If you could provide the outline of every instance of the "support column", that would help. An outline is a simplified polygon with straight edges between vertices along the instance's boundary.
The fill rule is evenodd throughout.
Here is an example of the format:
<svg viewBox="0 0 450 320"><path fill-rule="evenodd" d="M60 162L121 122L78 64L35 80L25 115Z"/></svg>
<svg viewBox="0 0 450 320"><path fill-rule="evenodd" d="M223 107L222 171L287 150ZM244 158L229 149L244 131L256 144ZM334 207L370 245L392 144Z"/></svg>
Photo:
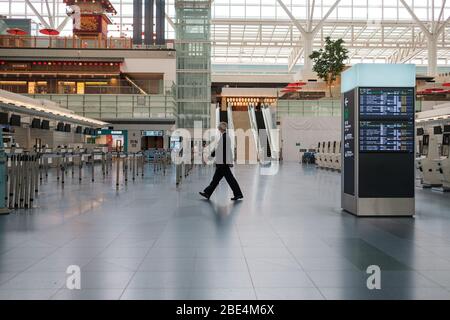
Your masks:
<svg viewBox="0 0 450 320"><path fill-rule="evenodd" d="M144 7L144 12L145 16L144 21L144 44L147 45L152 45L154 44L153 35L154 6L154 0L145 0Z"/></svg>
<svg viewBox="0 0 450 320"><path fill-rule="evenodd" d="M164 45L165 43L165 0L156 0L156 44L159 45Z"/></svg>
<svg viewBox="0 0 450 320"><path fill-rule="evenodd" d="M304 59L304 63L302 73L302 77L305 81L309 79L314 77L313 66L311 58L309 58L313 51L313 42L314 34L310 32L308 32L302 35L303 39L304 52L303 53Z"/></svg>
<svg viewBox="0 0 450 320"><path fill-rule="evenodd" d="M430 35L432 36L427 36L428 66L427 71L427 75L433 77L437 75L437 37L434 35Z"/></svg>
<svg viewBox="0 0 450 320"><path fill-rule="evenodd" d="M142 43L142 0L133 0L133 44L137 45L141 45Z"/></svg>

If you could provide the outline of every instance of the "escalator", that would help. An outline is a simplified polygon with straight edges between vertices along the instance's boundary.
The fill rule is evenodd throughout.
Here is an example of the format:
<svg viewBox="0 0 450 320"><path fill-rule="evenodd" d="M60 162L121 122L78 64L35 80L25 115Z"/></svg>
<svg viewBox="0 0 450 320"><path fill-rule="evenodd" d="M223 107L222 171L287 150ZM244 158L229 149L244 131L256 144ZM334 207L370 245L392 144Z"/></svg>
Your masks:
<svg viewBox="0 0 450 320"><path fill-rule="evenodd" d="M254 134L255 143L257 147L258 157L261 163L267 163L273 160L278 160L278 154L277 150L279 150L278 135L271 111L270 106L264 104L258 111L254 105L250 105L248 109L251 122L252 130Z"/></svg>
<svg viewBox="0 0 450 320"><path fill-rule="evenodd" d="M266 122L265 112L262 106L260 110L255 110L256 124L257 124L258 132L259 139L262 150L261 150L264 158L266 159L270 159L271 157L271 151L269 137Z"/></svg>
<svg viewBox="0 0 450 320"><path fill-rule="evenodd" d="M270 154L269 156L274 160L279 160L279 153L280 147L279 142L279 131L277 130L276 123L275 114L270 110L272 110L269 105L265 105L262 109L263 116L268 139L269 150Z"/></svg>
<svg viewBox="0 0 450 320"><path fill-rule="evenodd" d="M257 158L259 161L262 157L259 137L258 133L258 129L255 112L255 106L251 103L248 107L248 111L250 126L251 132L252 130L252 135L254 139L254 143L256 150Z"/></svg>

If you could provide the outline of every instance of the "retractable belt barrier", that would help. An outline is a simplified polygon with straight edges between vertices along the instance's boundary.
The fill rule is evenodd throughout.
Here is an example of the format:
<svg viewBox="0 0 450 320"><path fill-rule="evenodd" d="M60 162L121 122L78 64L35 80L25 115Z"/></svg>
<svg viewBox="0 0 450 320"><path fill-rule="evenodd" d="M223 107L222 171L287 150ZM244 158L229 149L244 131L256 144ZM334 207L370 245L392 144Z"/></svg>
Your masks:
<svg viewBox="0 0 450 320"><path fill-rule="evenodd" d="M153 168L154 172L161 171L162 171L164 175L165 175L167 167L170 163L171 158L170 156L170 152L163 150L161 151L155 151L153 155Z"/></svg>
<svg viewBox="0 0 450 320"><path fill-rule="evenodd" d="M111 159L115 157L116 163L116 188L118 189L120 185L120 173L122 172L123 176L123 180L126 185L129 179L130 174L133 181L139 176L144 177L144 170L145 158L142 152L133 153L117 152L111 152Z"/></svg>
<svg viewBox="0 0 450 320"><path fill-rule="evenodd" d="M123 183L127 184L129 176L134 182L138 176L144 178L145 158L142 152L133 153L117 152L104 152L100 150L70 149L65 149L59 148L54 151L50 149L45 150L36 148L34 152L26 152L21 150L20 153L14 153L7 154L7 169L5 172L5 203L11 209L32 208L35 201L39 193L40 186L44 181L48 181L49 173L51 170L55 170L56 182L63 186L70 174L72 179L78 179L81 184L83 177L83 173L89 172L87 177L93 182L98 178L100 167L102 172L100 176L104 178L114 173L112 169L114 160L116 164L115 178L117 190L123 177ZM84 166L91 166L87 172L82 170ZM76 178L76 171L79 172Z"/></svg>
<svg viewBox="0 0 450 320"><path fill-rule="evenodd" d="M38 181L40 177L39 168L41 159L39 154L14 154L8 157L8 161L10 165L7 171L5 189L6 187L5 197L5 201L8 205L9 208L29 208L33 206L33 202L39 191L39 185Z"/></svg>

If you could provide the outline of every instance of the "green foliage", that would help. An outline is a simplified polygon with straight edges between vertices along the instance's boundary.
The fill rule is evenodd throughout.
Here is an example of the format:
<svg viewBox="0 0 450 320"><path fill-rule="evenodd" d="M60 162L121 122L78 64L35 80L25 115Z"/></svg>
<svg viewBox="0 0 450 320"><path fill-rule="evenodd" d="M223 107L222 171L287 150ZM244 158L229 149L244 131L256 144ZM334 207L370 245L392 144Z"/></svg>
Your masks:
<svg viewBox="0 0 450 320"><path fill-rule="evenodd" d="M348 51L343 45L344 42L343 39L331 40L330 37L325 37L325 47L317 51L313 51L313 53L309 56L314 62L313 69L321 79L325 81L330 88L331 92L331 85L336 79L344 69L345 65L344 62L348 57Z"/></svg>

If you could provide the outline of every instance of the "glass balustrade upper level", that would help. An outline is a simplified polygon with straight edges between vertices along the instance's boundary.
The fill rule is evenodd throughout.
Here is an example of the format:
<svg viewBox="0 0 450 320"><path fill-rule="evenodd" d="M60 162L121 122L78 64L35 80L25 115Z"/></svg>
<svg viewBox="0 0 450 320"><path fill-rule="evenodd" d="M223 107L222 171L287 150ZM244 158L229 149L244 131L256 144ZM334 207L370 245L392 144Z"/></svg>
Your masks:
<svg viewBox="0 0 450 320"><path fill-rule="evenodd" d="M99 37L95 36L91 37L83 36L84 37L70 36L63 37L55 36L5 35L0 35L0 48L17 48L66 49L134 49L138 50L147 49L173 49L173 40L166 40L165 45L134 45L132 42L132 38L126 37Z"/></svg>

